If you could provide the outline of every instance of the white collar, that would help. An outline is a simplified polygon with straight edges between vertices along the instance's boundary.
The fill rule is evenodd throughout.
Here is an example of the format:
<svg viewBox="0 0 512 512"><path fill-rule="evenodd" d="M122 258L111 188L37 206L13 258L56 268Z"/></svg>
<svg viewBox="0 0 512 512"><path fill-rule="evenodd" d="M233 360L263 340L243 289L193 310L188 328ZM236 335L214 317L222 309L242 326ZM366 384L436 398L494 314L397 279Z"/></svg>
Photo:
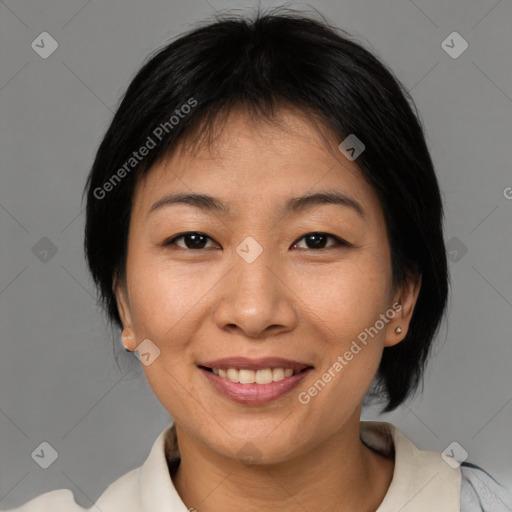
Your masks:
<svg viewBox="0 0 512 512"><path fill-rule="evenodd" d="M392 481L384 499L376 512L444 512L460 511L460 491L461 473L459 468L454 469L445 462L439 453L420 450L403 434L390 423L363 421L361 425L361 438L366 445L379 452L388 455L395 453L395 467ZM121 494L128 483L134 480L137 474L141 511L146 512L187 512L187 508L182 501L170 478L166 455L171 452L168 440L172 441L174 433L172 423L157 437L147 458L141 467L119 479L118 484L126 477L123 485L112 484L108 491L109 498L120 503ZM179 451L173 450L173 457L179 456Z"/></svg>
<svg viewBox="0 0 512 512"><path fill-rule="evenodd" d="M380 422L361 422L361 439L370 447L386 455L395 450L395 466L392 481L382 502L376 512L430 512L434 510L438 512L449 512L460 511L460 495L461 475L460 468L453 468L442 458L441 453L421 450L414 445L403 433L390 423Z"/></svg>

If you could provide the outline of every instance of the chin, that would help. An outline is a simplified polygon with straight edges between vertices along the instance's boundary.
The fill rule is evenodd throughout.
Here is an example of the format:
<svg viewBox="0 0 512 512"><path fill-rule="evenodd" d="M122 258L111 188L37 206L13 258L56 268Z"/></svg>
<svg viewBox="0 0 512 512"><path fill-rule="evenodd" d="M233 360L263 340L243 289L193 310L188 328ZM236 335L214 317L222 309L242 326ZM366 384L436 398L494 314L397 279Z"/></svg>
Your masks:
<svg viewBox="0 0 512 512"><path fill-rule="evenodd" d="M246 429L243 434L231 437L226 435L209 445L221 455L242 462L247 465L261 466L285 462L296 456L301 447L285 432L280 432L273 437L273 434L267 435L272 430L260 429L258 430Z"/></svg>

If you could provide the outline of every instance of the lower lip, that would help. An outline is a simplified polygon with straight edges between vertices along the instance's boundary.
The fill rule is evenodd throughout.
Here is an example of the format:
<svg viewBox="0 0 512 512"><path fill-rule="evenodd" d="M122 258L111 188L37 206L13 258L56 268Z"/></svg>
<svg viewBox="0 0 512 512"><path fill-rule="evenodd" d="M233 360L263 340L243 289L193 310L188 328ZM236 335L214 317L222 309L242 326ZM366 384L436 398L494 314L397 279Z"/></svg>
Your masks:
<svg viewBox="0 0 512 512"><path fill-rule="evenodd" d="M311 369L307 369L297 374L283 379L279 381L266 384L247 384L235 383L226 379L216 375L209 371L202 368L199 368L212 385L219 391L226 396L236 402L245 404L254 405L265 404L276 400L287 394L299 384L304 379Z"/></svg>

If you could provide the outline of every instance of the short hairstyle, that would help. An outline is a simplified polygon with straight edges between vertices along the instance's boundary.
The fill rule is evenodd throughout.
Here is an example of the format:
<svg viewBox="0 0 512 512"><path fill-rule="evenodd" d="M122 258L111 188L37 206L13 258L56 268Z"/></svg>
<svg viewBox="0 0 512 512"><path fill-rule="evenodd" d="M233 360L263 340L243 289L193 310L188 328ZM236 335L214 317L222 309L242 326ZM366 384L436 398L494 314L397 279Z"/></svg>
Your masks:
<svg viewBox="0 0 512 512"><path fill-rule="evenodd" d="M421 274L422 284L406 337L395 346L385 348L369 397L385 401L384 413L393 410L415 392L421 382L433 340L437 333L446 307L449 283L443 232L443 207L438 183L418 112L407 90L388 68L346 32L312 16L282 8L251 16L224 14L182 35L150 56L129 85L98 150L84 189L87 198L84 248L88 265L111 326L122 327L112 286L114 274L125 284L128 230L134 191L139 179L187 138L200 125L202 134L208 132L219 117L238 107L271 121L275 120L275 108L284 106L315 117L341 142L350 134L355 134L366 146L355 162L379 199L385 219L390 246L393 286L401 286L410 275Z"/></svg>

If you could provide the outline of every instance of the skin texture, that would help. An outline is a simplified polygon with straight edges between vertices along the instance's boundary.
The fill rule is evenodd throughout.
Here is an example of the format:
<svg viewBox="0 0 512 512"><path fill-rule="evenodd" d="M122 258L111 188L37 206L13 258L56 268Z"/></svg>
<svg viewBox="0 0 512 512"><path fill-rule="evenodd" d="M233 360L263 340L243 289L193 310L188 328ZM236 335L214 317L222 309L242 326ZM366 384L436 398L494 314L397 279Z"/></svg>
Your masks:
<svg viewBox="0 0 512 512"><path fill-rule="evenodd" d="M378 199L356 164L337 151L332 138L303 116L286 109L280 112L281 126L252 120L243 110L234 110L215 142L189 153L178 150L153 168L137 186L131 215L125 283L113 283L124 328L125 344L132 351L147 337L160 349L160 355L143 370L157 398L175 420L182 461L173 482L186 505L200 511L305 511L376 511L391 482L394 463L366 448L358 438L362 400L375 376L384 347L396 344L405 337L422 280L418 277L395 291L392 286L390 251L384 218ZM232 401L215 390L196 366L198 362L232 356L260 357L274 356L301 361L315 367L296 389L274 402L262 405L245 405ZM299 403L297 393L306 390L347 350L360 332L371 326L398 301L403 307L308 405ZM320 205L284 217L279 210L290 197L335 189L356 200L364 208L364 217L345 205ZM212 213L187 204L175 204L147 213L153 204L167 194L177 192L210 194L230 206L230 214ZM237 246L250 235L264 250L250 265L236 253ZM353 245L340 247L331 237L320 250L304 236L314 232L328 233ZM183 237L167 247L164 243L190 230L208 235L202 250ZM244 464L239 453L248 442L256 447L259 459L253 465Z"/></svg>

